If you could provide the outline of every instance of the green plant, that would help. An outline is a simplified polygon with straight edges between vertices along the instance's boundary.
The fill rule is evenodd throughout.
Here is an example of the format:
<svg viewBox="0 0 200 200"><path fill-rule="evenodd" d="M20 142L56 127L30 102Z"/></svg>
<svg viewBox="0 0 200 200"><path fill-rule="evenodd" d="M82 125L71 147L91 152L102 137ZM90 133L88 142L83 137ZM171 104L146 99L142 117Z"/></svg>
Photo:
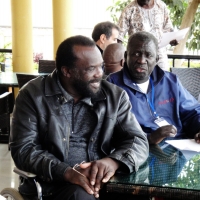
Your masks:
<svg viewBox="0 0 200 200"><path fill-rule="evenodd" d="M114 5L108 7L107 10L108 11L111 13L111 17L112 17L114 23L118 23L117 22L119 18L119 16L124 8L132 1L130 0L116 0L118 1L113 0L113 3Z"/></svg>

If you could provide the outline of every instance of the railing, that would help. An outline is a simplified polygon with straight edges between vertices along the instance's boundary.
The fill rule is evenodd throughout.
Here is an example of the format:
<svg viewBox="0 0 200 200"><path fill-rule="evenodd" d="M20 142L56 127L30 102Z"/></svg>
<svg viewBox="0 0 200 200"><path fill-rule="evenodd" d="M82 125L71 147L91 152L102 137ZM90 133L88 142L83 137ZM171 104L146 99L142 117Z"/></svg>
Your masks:
<svg viewBox="0 0 200 200"><path fill-rule="evenodd" d="M168 59L172 59L173 60L172 63L173 61L173 66L171 67L175 67L175 59L187 59L188 64L188 68L190 68L190 60L200 60L200 56L196 55L180 55L172 54L168 54Z"/></svg>
<svg viewBox="0 0 200 200"><path fill-rule="evenodd" d="M12 49L0 49L0 52L3 53L12 53Z"/></svg>

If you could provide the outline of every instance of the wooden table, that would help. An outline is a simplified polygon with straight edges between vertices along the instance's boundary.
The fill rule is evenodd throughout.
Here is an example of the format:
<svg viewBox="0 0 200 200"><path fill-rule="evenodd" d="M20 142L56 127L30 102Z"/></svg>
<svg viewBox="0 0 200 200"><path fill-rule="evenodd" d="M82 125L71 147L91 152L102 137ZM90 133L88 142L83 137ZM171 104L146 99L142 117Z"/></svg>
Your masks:
<svg viewBox="0 0 200 200"><path fill-rule="evenodd" d="M162 151L156 146L151 146L148 160L144 163L136 173L128 174L116 174L108 183L106 187L108 192L111 192L138 195L145 195L151 197L162 197L172 199L181 199L200 200L200 154L196 152L186 151L182 152L169 145L163 143L160 147L164 149Z"/></svg>

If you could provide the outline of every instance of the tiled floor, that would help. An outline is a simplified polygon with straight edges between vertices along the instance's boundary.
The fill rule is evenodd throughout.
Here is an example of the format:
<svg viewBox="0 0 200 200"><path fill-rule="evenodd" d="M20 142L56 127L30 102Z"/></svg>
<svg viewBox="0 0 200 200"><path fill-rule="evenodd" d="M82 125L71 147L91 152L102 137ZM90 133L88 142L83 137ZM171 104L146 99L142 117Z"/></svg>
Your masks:
<svg viewBox="0 0 200 200"><path fill-rule="evenodd" d="M10 152L8 149L8 145L6 144L1 144L0 142L0 191L4 188L9 187L16 188L17 190L19 182L18 181L18 175L17 175L13 172L14 164L14 163L11 157Z"/></svg>

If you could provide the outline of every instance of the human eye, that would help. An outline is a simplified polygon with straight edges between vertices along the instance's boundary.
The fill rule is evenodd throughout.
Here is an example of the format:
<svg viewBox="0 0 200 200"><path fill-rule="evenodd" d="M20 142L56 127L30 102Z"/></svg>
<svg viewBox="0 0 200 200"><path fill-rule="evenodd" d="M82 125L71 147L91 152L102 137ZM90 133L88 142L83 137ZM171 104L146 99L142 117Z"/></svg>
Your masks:
<svg viewBox="0 0 200 200"><path fill-rule="evenodd" d="M139 55L140 57L140 53L139 52L135 52L134 55L138 57Z"/></svg>
<svg viewBox="0 0 200 200"><path fill-rule="evenodd" d="M149 58L153 57L153 54L151 53L147 53L146 57L147 56Z"/></svg>
<svg viewBox="0 0 200 200"><path fill-rule="evenodd" d="M90 66L89 69L88 67L86 71L90 72L94 71L95 67L94 66Z"/></svg>

